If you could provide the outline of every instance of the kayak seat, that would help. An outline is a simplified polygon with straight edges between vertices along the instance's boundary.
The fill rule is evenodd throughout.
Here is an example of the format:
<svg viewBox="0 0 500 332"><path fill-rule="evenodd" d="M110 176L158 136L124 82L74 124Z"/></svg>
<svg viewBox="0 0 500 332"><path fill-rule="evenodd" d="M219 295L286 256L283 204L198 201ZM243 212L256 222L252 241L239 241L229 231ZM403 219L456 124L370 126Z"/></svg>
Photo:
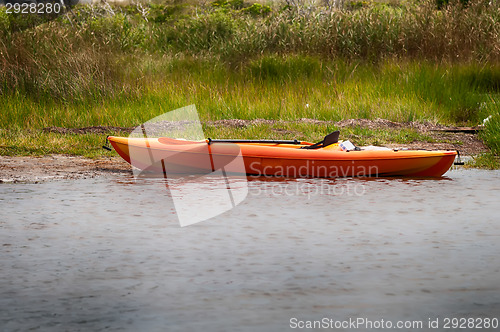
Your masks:
<svg viewBox="0 0 500 332"><path fill-rule="evenodd" d="M340 131L337 130L325 136L325 138L321 141L312 145L307 146L300 148L303 149L317 149L326 147L331 145L337 143L340 135Z"/></svg>
<svg viewBox="0 0 500 332"><path fill-rule="evenodd" d="M324 138L322 147L326 147L333 144L338 143L340 134L340 131L337 130L329 134Z"/></svg>

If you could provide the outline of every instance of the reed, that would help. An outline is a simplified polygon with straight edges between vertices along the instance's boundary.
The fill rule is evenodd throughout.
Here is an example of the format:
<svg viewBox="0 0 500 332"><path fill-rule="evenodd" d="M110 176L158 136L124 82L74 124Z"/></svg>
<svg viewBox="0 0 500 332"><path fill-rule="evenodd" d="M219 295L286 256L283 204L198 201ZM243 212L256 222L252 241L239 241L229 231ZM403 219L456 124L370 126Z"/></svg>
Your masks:
<svg viewBox="0 0 500 332"><path fill-rule="evenodd" d="M500 155L500 109L497 109L496 115L495 113L486 124L485 129L481 136L484 141L495 155Z"/></svg>
<svg viewBox="0 0 500 332"><path fill-rule="evenodd" d="M259 15L248 10L251 6L242 2L220 2L217 6L210 4L169 2L136 6L118 7L89 5L76 7L73 15L63 16L30 29L21 23L30 16L6 14L4 8L0 10L0 49L2 61L0 76L3 91L18 91L38 97L43 96L66 99L99 98L132 91L136 88L137 69L131 70L130 57L147 58L151 56L189 56L198 59L210 59L235 68L245 67L251 62L258 60L263 54L280 56L294 54L316 57L326 60L339 59L377 63L388 59L425 60L435 62L466 62L491 63L500 60L500 12L498 2L475 0L465 7L460 2L452 3L437 11L435 1L390 3L367 3L350 10L336 10L323 8L283 7L278 4Z"/></svg>

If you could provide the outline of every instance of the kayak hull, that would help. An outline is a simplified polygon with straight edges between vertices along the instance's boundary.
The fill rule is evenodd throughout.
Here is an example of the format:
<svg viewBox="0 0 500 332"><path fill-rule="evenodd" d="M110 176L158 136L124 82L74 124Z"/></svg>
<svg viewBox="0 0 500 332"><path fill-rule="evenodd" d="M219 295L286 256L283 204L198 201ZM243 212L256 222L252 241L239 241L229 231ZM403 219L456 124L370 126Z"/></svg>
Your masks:
<svg viewBox="0 0 500 332"><path fill-rule="evenodd" d="M328 178L366 176L440 177L449 170L455 159L456 151L395 150L382 150L342 151L337 144L322 149L299 149L312 143L297 144L247 143L215 143L209 144L205 141L189 141L166 138L127 138L109 136L108 140L121 157L138 169L169 174L188 174L209 173L220 169L229 173L243 173L256 176L313 177Z"/></svg>

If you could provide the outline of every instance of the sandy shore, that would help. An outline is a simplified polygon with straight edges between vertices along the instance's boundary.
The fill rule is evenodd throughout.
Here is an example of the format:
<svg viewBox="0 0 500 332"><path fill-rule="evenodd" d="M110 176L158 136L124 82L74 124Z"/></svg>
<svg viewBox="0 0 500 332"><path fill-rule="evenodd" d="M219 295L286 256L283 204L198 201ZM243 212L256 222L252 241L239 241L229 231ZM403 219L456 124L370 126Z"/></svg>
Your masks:
<svg viewBox="0 0 500 332"><path fill-rule="evenodd" d="M113 173L131 173L131 169L129 165L119 157L111 157L96 159L91 159L77 156L57 155L50 155L39 157L11 156L0 156L0 182L38 182L57 179L72 179L91 178Z"/></svg>

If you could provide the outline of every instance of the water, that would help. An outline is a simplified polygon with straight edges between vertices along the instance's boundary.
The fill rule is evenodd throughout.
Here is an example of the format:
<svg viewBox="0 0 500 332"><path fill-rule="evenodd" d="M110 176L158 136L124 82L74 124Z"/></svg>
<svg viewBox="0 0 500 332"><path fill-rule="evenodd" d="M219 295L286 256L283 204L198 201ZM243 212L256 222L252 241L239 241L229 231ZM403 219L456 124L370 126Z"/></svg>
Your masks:
<svg viewBox="0 0 500 332"><path fill-rule="evenodd" d="M438 180L412 179L363 179L250 181L248 198L234 209L207 221L184 228L179 227L172 201L160 179L141 180L135 184L129 176L113 176L96 179L48 182L39 184L0 184L0 274L0 330L89 331L105 330L148 331L283 331L290 329L290 319L305 320L364 318L368 320L420 320L427 326L429 319L452 317L500 317L500 222L497 210L500 194L500 171L455 170Z"/></svg>

